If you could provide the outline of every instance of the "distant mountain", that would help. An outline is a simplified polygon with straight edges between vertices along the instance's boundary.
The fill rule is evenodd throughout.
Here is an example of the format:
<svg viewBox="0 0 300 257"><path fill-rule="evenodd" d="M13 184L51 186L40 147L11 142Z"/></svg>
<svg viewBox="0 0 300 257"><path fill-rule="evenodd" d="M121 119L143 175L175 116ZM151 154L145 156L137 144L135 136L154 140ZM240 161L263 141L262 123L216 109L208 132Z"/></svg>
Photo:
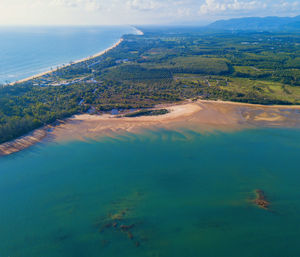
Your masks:
<svg viewBox="0 0 300 257"><path fill-rule="evenodd" d="M295 17L267 17L261 18L257 17L239 18L227 20L220 20L213 23L206 27L210 29L225 30L245 30L250 31L248 30L255 31L300 31L300 15Z"/></svg>

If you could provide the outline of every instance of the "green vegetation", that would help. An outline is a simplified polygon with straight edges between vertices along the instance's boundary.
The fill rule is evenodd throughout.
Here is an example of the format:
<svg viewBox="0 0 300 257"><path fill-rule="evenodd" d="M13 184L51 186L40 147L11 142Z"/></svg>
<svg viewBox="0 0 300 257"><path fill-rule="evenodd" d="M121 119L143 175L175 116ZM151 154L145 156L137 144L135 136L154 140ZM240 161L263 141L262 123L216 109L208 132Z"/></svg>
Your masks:
<svg viewBox="0 0 300 257"><path fill-rule="evenodd" d="M228 74L230 70L229 65L225 59L215 58L210 58L198 56L187 56L185 57L179 57L173 58L169 60L158 64L152 63L145 63L141 66L150 70L155 71L164 71L170 73L182 73L205 74Z"/></svg>
<svg viewBox="0 0 300 257"><path fill-rule="evenodd" d="M149 116L156 116L163 115L168 113L170 112L166 109L161 109L157 110L142 110L130 113L124 115L124 117L132 117Z"/></svg>
<svg viewBox="0 0 300 257"><path fill-rule="evenodd" d="M13 139L43 125L75 114L89 111L98 112L109 111L113 109L150 108L157 104L174 102L186 99L218 99L251 103L270 104L300 104L300 34L240 32L236 33L213 33L202 30L183 28L170 29L144 28L145 35L141 36L131 35L125 35L122 44L102 56L83 62L64 67L45 76L11 86L1 86L0 91L0 143Z"/></svg>

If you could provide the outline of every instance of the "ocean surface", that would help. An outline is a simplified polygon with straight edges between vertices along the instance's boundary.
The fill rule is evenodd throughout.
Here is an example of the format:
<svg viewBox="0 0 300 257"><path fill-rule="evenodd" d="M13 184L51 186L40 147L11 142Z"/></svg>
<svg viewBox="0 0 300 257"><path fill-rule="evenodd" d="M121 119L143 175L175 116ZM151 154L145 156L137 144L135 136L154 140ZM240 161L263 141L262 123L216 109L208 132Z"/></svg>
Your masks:
<svg viewBox="0 0 300 257"><path fill-rule="evenodd" d="M5 83L12 82L32 76L71 62L96 54L108 48L118 41L123 34L135 33L135 29L129 26L117 27L86 27L0 27L0 83Z"/></svg>
<svg viewBox="0 0 300 257"><path fill-rule="evenodd" d="M95 256L115 257L119 256L138 257L144 256L159 257L229 257L300 257L300 171L299 167L300 145L300 131L293 129L268 129L262 128L232 132L213 132L200 134L189 131L181 133L163 130L154 132L148 131L138 135L129 134L113 138L105 138L101 140L41 143L24 151L0 159L0 257L32 257L36 256L51 257L91 257ZM271 204L269 211L259 208L253 204L256 189L263 190Z"/></svg>

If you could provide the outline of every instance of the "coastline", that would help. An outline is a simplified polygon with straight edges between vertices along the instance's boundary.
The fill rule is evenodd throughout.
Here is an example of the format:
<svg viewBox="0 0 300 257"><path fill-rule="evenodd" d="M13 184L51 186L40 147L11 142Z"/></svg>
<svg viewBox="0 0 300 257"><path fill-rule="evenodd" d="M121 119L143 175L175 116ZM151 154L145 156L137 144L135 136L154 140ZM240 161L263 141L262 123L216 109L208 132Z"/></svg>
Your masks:
<svg viewBox="0 0 300 257"><path fill-rule="evenodd" d="M41 141L48 135L48 130L54 128L51 124L37 129L17 138L7 142L0 144L0 157L3 156L12 154L20 151L32 146ZM73 62L63 67L67 67L79 63L90 60L97 57L101 56L120 45L124 40L122 36L116 43L109 47L91 56L86 57ZM7 84L11 86L28 81L32 79L38 78L56 71L62 67L57 67L56 69L43 72L23 79ZM142 31L134 27L136 35L145 35ZM57 122L54 123L57 124Z"/></svg>
<svg viewBox="0 0 300 257"><path fill-rule="evenodd" d="M111 50L115 48L121 44L124 40L123 38L120 38L117 42L108 48L91 56L80 59L71 63L67 64L63 66L64 68L76 64L83 62L88 61L94 58L99 57L105 54ZM34 79L41 77L45 75L50 74L57 71L63 67L57 67L57 68L40 73L23 79L10 83L8 84L11 86L28 81Z"/></svg>
<svg viewBox="0 0 300 257"><path fill-rule="evenodd" d="M61 66L51 70L51 69L44 72L39 73L35 75L13 82L9 83L8 85L12 86L16 84L21 83L34 79L38 78L51 73L55 72L63 67L68 67L74 64L77 64L83 62L88 61L94 58L99 57L105 54L118 46L124 41L123 36L118 40L118 41L111 46L99 52L92 55L72 62L68 64L61 64ZM144 35L143 31L133 26L132 26L135 30L135 34L138 35Z"/></svg>
<svg viewBox="0 0 300 257"><path fill-rule="evenodd" d="M216 130L236 130L248 128L263 127L300 127L300 105L266 105L216 100L200 100L194 101L188 100L183 102L170 104L158 104L154 109L158 109L162 108L167 109L169 113L157 116L119 117L107 114L97 115L84 114L76 115L66 119L62 122L56 122L33 131L11 141L0 144L0 156L3 156L18 152L32 146L50 136L52 140L56 141L73 140L85 140L88 138L96 139L103 136L114 136L123 133L138 133L141 131L149 129L168 129L182 131L182 129L190 129L195 131ZM64 66L63 67L67 67L79 63L84 62L103 55L120 45L124 41L123 36L114 44L108 48L93 55L73 62ZM62 68L62 66L30 77L10 83L9 85L13 85L37 78L56 71ZM145 35L142 31L134 27L136 35ZM297 114L292 112L298 110Z"/></svg>
<svg viewBox="0 0 300 257"><path fill-rule="evenodd" d="M197 132L216 131L234 131L262 127L283 127L300 128L300 106L294 106L278 105L270 106L258 105L234 102L203 100L199 100L194 102L190 101L181 102L181 103L157 105L154 109L159 109L163 108L167 109L169 113L157 116L121 117L108 114L97 115L83 114L76 115L57 124L45 126L17 139L5 143L0 145L0 156L8 155L20 151L29 147L48 138L52 141L61 142L61 141L94 139L96 140L102 137L114 137L126 133L140 133L146 130L154 130L161 129L172 130L182 132L186 129Z"/></svg>
<svg viewBox="0 0 300 257"><path fill-rule="evenodd" d="M0 144L0 157L3 156L12 154L21 151L34 145L37 143L41 142L47 135L47 129L48 128L44 127L43 128L37 129L33 131L26 135L20 137L14 140Z"/></svg>

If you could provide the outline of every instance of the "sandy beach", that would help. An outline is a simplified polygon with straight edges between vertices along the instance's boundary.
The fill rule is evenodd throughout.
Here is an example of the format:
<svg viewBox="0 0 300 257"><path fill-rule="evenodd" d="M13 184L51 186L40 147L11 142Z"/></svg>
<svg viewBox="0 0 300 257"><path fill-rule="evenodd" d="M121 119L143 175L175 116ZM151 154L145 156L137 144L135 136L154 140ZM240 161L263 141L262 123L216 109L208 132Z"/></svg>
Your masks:
<svg viewBox="0 0 300 257"><path fill-rule="evenodd" d="M120 118L108 114L100 115L87 115L89 114L77 115L69 119L66 123L55 128L51 134L54 139L59 141L64 140L84 140L87 138L97 138L103 136L112 136L123 133L138 133L144 130L166 129L180 131L187 129L199 132L210 130L238 130L247 128L264 127L300 127L300 106L267 106L238 103L219 101L206 101L200 100L196 102L188 102L180 104L168 106L159 106L159 109L163 107L169 110L169 113L161 116L149 116L130 118L124 117Z"/></svg>
<svg viewBox="0 0 300 257"><path fill-rule="evenodd" d="M98 115L94 115L84 114L76 115L55 126L49 132L49 126L44 127L13 141L0 145L0 155L5 155L20 151L37 143L46 138L56 141L98 139L102 137L113 137L127 133L140 133L146 130L168 129L181 132L188 129L193 131L200 132L217 130L226 131L231 131L249 128L264 127L285 127L300 128L300 106L268 106L219 101L199 100L195 102L184 102L179 104L167 105L160 105L155 108L158 109L163 108L168 109L169 113L158 116L126 117L120 117L108 114Z"/></svg>
<svg viewBox="0 0 300 257"><path fill-rule="evenodd" d="M25 149L41 141L47 136L47 132L46 128L42 128L34 131L26 135L16 139L12 141L1 144L0 145L0 156L8 155Z"/></svg>

